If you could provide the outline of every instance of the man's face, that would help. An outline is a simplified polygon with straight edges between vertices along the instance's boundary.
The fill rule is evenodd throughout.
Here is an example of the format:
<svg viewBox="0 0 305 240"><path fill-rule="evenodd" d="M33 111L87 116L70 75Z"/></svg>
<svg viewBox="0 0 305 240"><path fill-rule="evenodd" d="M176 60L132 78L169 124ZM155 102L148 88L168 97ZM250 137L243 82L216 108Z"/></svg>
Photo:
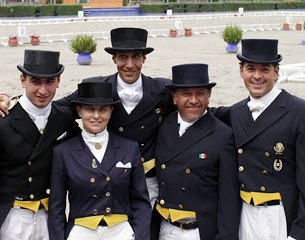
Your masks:
<svg viewBox="0 0 305 240"><path fill-rule="evenodd" d="M277 80L278 76L279 67L278 65L268 64L263 64L247 63L248 62L240 64L240 74L244 81L244 83L250 94L253 98L260 98L264 96L269 92L271 91L275 84Z"/></svg>
<svg viewBox="0 0 305 240"><path fill-rule="evenodd" d="M103 131L107 126L113 109L111 106L103 106L87 105L83 105L81 106L77 106L77 110L79 115L82 119L83 127L87 132L94 134L96 134Z"/></svg>
<svg viewBox="0 0 305 240"><path fill-rule="evenodd" d="M55 95L56 91L59 85L60 80L59 76L51 78L39 78L27 75L28 76L22 75L20 77L23 89L24 88L25 88L25 92L28 99L37 107L42 108L48 105L52 100Z"/></svg>
<svg viewBox="0 0 305 240"><path fill-rule="evenodd" d="M201 117L208 107L210 94L210 90L206 88L181 88L176 90L173 94L173 101L175 105L176 105L181 116L184 121L188 122L192 122L197 120Z"/></svg>
<svg viewBox="0 0 305 240"><path fill-rule="evenodd" d="M113 60L117 67L118 72L123 81L130 84L134 83L139 77L141 72L142 66L145 61L146 57L147 56L140 51L127 51L125 52L117 52L117 53L113 55Z"/></svg>

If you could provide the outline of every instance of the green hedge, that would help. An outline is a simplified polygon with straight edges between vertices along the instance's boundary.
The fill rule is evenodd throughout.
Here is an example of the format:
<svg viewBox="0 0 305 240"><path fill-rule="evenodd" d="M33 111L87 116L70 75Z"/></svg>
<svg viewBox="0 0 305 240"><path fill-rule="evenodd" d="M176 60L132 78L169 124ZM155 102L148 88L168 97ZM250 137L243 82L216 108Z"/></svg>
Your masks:
<svg viewBox="0 0 305 240"><path fill-rule="evenodd" d="M243 7L245 11L266 10L304 9L305 7L305 1L298 2L223 2L201 3L175 3L177 2L171 3L160 3L158 4L154 3L140 4L141 13L166 13L167 9L171 9L173 13L181 13L212 12L235 11L239 10L237 8Z"/></svg>
<svg viewBox="0 0 305 240"><path fill-rule="evenodd" d="M22 17L37 16L35 17L42 16L50 16L77 15L79 10L80 12L82 9L82 5L78 4L72 5L54 4L56 5L45 4L47 5L20 5L0 6L0 17Z"/></svg>

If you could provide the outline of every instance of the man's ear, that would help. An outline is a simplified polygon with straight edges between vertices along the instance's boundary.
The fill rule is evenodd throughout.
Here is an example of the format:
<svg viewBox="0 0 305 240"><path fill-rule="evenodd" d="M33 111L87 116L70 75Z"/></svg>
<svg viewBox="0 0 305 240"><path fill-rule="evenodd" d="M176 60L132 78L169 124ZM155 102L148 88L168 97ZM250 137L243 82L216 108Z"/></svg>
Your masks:
<svg viewBox="0 0 305 240"><path fill-rule="evenodd" d="M112 59L115 64L116 64L116 56L117 55L113 54Z"/></svg>
<svg viewBox="0 0 305 240"><path fill-rule="evenodd" d="M81 108L78 104L76 107L76 109L78 114L81 119L81 111L80 113Z"/></svg>
<svg viewBox="0 0 305 240"><path fill-rule="evenodd" d="M22 88L25 88L26 77L23 73L22 75L21 73L20 78L22 86Z"/></svg>

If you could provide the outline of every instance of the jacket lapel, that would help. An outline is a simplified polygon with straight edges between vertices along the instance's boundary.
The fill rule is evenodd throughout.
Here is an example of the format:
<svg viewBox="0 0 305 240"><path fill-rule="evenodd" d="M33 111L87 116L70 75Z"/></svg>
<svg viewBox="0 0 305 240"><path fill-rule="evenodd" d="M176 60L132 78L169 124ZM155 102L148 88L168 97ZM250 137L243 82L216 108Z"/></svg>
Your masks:
<svg viewBox="0 0 305 240"><path fill-rule="evenodd" d="M12 117L12 121L10 121L10 125L28 142L33 146L37 146L36 145L41 135L36 126L25 110L23 109L19 103L17 104L16 104L12 112L11 111Z"/></svg>
<svg viewBox="0 0 305 240"><path fill-rule="evenodd" d="M287 107L289 97L286 91L282 90L282 92L265 110L256 120L251 126L245 137L241 142L240 145L242 145L249 141L264 131L272 125L290 110Z"/></svg>
<svg viewBox="0 0 305 240"><path fill-rule="evenodd" d="M122 150L120 146L116 140L114 136L114 135L109 132L109 140L106 151L101 164L101 170L104 174L108 174L111 168L116 164L118 160L123 158L123 154Z"/></svg>
<svg viewBox="0 0 305 240"><path fill-rule="evenodd" d="M52 106L52 109L50 114L48 118L47 124L43 133L39 139L39 140L30 158L34 158L46 149L50 148L53 143L54 143L61 132L62 131L61 129L63 125L64 118L63 116L56 107Z"/></svg>
<svg viewBox="0 0 305 240"><path fill-rule="evenodd" d="M158 105L158 103L162 101L163 97L163 95L155 88L155 84L153 82L154 80L142 74L143 88L143 96L138 105L134 108L132 112L128 115L124 108L122 104L120 103L115 110L121 113L125 112L125 115L124 120L125 118L124 125L125 125L129 124L139 119L140 119ZM117 91L116 89L116 93L117 95Z"/></svg>
<svg viewBox="0 0 305 240"><path fill-rule="evenodd" d="M175 157L183 152L184 152L189 148L195 143L206 137L214 131L212 123L213 123L213 118L210 112L209 110L208 112L190 127L186 130L184 134L179 138L178 130L176 126L178 125L177 122L177 117L171 120L176 121L169 124L169 129L166 129L167 133L167 137L169 138L169 136L174 136L174 142L175 140L175 134L173 134L173 131L177 132L177 134L178 138L176 143L174 145L173 139L167 139L167 142L171 142L171 144L172 148L167 152L172 154L170 154L161 159L162 162L165 162ZM177 114L174 115L177 116Z"/></svg>

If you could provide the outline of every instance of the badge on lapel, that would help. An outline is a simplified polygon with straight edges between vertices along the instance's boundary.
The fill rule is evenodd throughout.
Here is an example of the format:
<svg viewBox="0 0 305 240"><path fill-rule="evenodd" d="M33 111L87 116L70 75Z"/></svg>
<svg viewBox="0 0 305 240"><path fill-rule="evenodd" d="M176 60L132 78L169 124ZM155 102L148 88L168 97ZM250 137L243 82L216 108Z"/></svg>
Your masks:
<svg viewBox="0 0 305 240"><path fill-rule="evenodd" d="M199 155L199 159L206 159L207 158L207 154L205 153L200 153Z"/></svg>

